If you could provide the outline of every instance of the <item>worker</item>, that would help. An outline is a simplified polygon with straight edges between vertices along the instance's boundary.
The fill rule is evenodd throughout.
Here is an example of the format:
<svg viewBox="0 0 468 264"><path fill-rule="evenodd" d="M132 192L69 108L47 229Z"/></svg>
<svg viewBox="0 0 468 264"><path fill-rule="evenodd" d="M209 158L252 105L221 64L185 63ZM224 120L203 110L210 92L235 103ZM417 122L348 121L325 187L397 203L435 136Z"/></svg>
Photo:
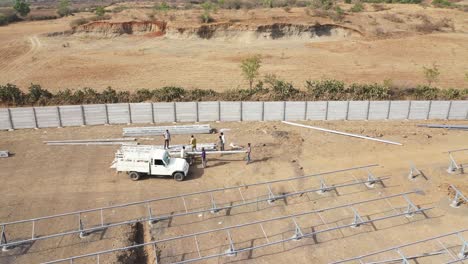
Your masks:
<svg viewBox="0 0 468 264"><path fill-rule="evenodd" d="M251 143L248 143L248 146L246 152L246 157L247 163L245 164L249 164L251 161Z"/></svg>
<svg viewBox="0 0 468 264"><path fill-rule="evenodd" d="M206 157L206 152L204 147L202 147L201 157L202 159L202 166L204 169L207 165L206 166L207 162Z"/></svg>
<svg viewBox="0 0 468 264"><path fill-rule="evenodd" d="M222 144L221 145L221 151L224 151L225 150L225 146L226 142L225 136L223 132L221 132L220 135Z"/></svg>
<svg viewBox="0 0 468 264"><path fill-rule="evenodd" d="M171 137L170 132L169 134L169 130L166 130L163 135L164 139L164 149L169 149L169 145Z"/></svg>
<svg viewBox="0 0 468 264"><path fill-rule="evenodd" d="M219 136L219 142L220 150L223 151L224 151L224 143L222 139L222 136Z"/></svg>
<svg viewBox="0 0 468 264"><path fill-rule="evenodd" d="M185 155L185 146L182 146L180 153L180 158L185 159L186 158Z"/></svg>
<svg viewBox="0 0 468 264"><path fill-rule="evenodd" d="M196 151L197 142L195 137L192 135L191 136L190 143L192 146L192 151Z"/></svg>

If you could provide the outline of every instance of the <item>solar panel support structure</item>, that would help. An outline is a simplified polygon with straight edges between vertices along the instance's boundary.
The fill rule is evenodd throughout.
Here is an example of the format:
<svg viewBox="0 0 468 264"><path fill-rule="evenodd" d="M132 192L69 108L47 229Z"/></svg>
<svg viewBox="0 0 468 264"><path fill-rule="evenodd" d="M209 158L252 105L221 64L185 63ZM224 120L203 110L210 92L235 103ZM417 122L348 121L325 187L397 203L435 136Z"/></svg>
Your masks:
<svg viewBox="0 0 468 264"><path fill-rule="evenodd" d="M468 203L468 198L465 197L462 193L462 192L457 189L454 185L450 184L450 188L452 188L455 192L455 194L454 198L451 203L450 206L456 208L460 207L460 206L464 199L464 202Z"/></svg>

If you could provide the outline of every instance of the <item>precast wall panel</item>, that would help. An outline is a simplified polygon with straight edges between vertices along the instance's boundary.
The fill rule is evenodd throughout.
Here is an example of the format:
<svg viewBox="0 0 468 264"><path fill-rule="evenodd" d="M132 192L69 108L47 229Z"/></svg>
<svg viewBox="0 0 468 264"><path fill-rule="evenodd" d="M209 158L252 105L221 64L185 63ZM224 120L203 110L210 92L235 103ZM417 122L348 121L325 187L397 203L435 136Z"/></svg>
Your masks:
<svg viewBox="0 0 468 264"><path fill-rule="evenodd" d="M154 118L156 123L172 122L176 122L175 105L175 103L153 103Z"/></svg>
<svg viewBox="0 0 468 264"><path fill-rule="evenodd" d="M71 105L67 106L61 106L59 107L60 115L61 122L63 127L72 126L80 126L85 124L83 118L83 110L81 105Z"/></svg>
<svg viewBox="0 0 468 264"><path fill-rule="evenodd" d="M50 106L48 107L36 107L35 109L38 127L40 128L55 127L59 127L61 126L59 117L58 108L55 106Z"/></svg>
<svg viewBox="0 0 468 264"><path fill-rule="evenodd" d="M370 101L369 107L369 111L368 120L384 120L388 118L390 102L388 101Z"/></svg>
<svg viewBox="0 0 468 264"><path fill-rule="evenodd" d="M449 111L451 103L450 101L432 101L430 106L429 119L447 119L449 116Z"/></svg>
<svg viewBox="0 0 468 264"><path fill-rule="evenodd" d="M367 118L369 103L369 101L349 101L349 106L347 118L349 120L366 120Z"/></svg>
<svg viewBox="0 0 468 264"><path fill-rule="evenodd" d="M11 108L10 111L13 123L14 130L15 129L28 128L36 128L36 122L35 120L34 111L32 107L27 107L29 108Z"/></svg>
<svg viewBox="0 0 468 264"><path fill-rule="evenodd" d="M11 127L10 120L9 112L8 108L0 108L0 130L3 130L14 129Z"/></svg>
<svg viewBox="0 0 468 264"><path fill-rule="evenodd" d="M431 102L429 101L411 101L411 105L410 109L409 118L411 120L423 120L427 119Z"/></svg>
<svg viewBox="0 0 468 264"><path fill-rule="evenodd" d="M129 124L131 123L130 114L129 104L127 103L119 103L117 104L107 104L108 122L111 124Z"/></svg>
<svg viewBox="0 0 468 264"><path fill-rule="evenodd" d="M394 120L398 120L407 119L408 117L409 109L410 105L410 101L391 101L389 117L389 119Z"/></svg>
<svg viewBox="0 0 468 264"><path fill-rule="evenodd" d="M130 105L131 123L153 123L153 113L152 104L150 103L131 103Z"/></svg>
<svg viewBox="0 0 468 264"><path fill-rule="evenodd" d="M264 120L267 121L276 121L283 120L284 118L284 107L285 103L283 102L264 102Z"/></svg>
<svg viewBox="0 0 468 264"><path fill-rule="evenodd" d="M307 102L307 113L306 120L326 120L327 118L327 114L328 102L326 101L309 101L311 102Z"/></svg>
<svg viewBox="0 0 468 264"><path fill-rule="evenodd" d="M221 121L241 121L241 102L220 102L220 111Z"/></svg>
<svg viewBox="0 0 468 264"><path fill-rule="evenodd" d="M106 124L108 123L106 106L102 104L98 104L100 105L83 105L84 110L85 122L86 125L99 125Z"/></svg>
<svg viewBox="0 0 468 264"><path fill-rule="evenodd" d="M286 102L285 115L285 119L291 121L304 120L306 115L306 102Z"/></svg>
<svg viewBox="0 0 468 264"><path fill-rule="evenodd" d="M465 119L467 118L468 106L468 101L452 101L452 102L449 114L449 119L452 120L458 120Z"/></svg>
<svg viewBox="0 0 468 264"><path fill-rule="evenodd" d="M219 110L220 103L218 102L199 102L198 105L199 120L200 122L213 121L218 121L220 116L220 108Z"/></svg>
<svg viewBox="0 0 468 264"><path fill-rule="evenodd" d="M346 120L347 116L348 106L348 102L346 101L329 101L328 106L327 120Z"/></svg>
<svg viewBox="0 0 468 264"><path fill-rule="evenodd" d="M262 121L263 119L263 102L242 102L242 116L243 121Z"/></svg>
<svg viewBox="0 0 468 264"><path fill-rule="evenodd" d="M197 106L196 102L177 102L176 105L176 122L197 122L198 114Z"/></svg>

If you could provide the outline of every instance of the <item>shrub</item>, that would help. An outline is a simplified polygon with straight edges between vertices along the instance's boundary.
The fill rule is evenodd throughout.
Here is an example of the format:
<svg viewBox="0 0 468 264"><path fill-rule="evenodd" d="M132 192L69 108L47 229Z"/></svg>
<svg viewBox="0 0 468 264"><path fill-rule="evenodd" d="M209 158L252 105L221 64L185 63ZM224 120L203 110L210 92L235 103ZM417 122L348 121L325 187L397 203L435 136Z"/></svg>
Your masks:
<svg viewBox="0 0 468 264"><path fill-rule="evenodd" d="M20 105L24 103L25 99L25 95L16 85L10 84L9 83L3 86L0 86L0 101L2 104L11 105L9 104L16 105Z"/></svg>
<svg viewBox="0 0 468 264"><path fill-rule="evenodd" d="M451 88L450 89L444 90L442 90L442 99L448 100L452 100L461 98L462 96L463 90L459 90Z"/></svg>
<svg viewBox="0 0 468 264"><path fill-rule="evenodd" d="M71 28L78 26L89 23L90 22L89 19L83 18L77 18L79 19L75 19L70 22L70 27L73 27Z"/></svg>
<svg viewBox="0 0 468 264"><path fill-rule="evenodd" d="M159 101L169 102L174 101L179 101L184 98L185 94L186 96L186 92L184 89L180 87L168 86L169 87L164 87L153 92L153 98L158 100Z"/></svg>
<svg viewBox="0 0 468 264"><path fill-rule="evenodd" d="M313 81L306 81L306 88L308 93L312 98L317 99L328 99L335 100L339 99L343 97L346 91L344 82L336 80L330 79L331 80L327 80Z"/></svg>
<svg viewBox="0 0 468 264"><path fill-rule="evenodd" d="M351 4L352 2L352 0L345 0L344 2L347 4Z"/></svg>
<svg viewBox="0 0 468 264"><path fill-rule="evenodd" d="M71 15L73 13L71 9L71 4L70 0L60 0L57 9L57 14L62 17L65 16Z"/></svg>
<svg viewBox="0 0 468 264"><path fill-rule="evenodd" d="M265 77L264 82L268 87L269 85L269 90L272 91L272 99L275 100L285 100L293 98L293 97L299 93L299 90L295 88L292 84L283 80L278 79L275 75L268 75L266 76Z"/></svg>
<svg viewBox="0 0 468 264"><path fill-rule="evenodd" d="M436 7L443 8L452 7L453 5L452 3L446 0L433 0L431 4Z"/></svg>
<svg viewBox="0 0 468 264"><path fill-rule="evenodd" d="M350 11L353 12L360 12L364 10L364 5L360 2L355 3L351 8Z"/></svg>
<svg viewBox="0 0 468 264"><path fill-rule="evenodd" d="M432 67L423 67L423 71L425 79L427 80L429 87L433 82L437 82L440 74L440 72L437 65L435 64L434 63Z"/></svg>
<svg viewBox="0 0 468 264"><path fill-rule="evenodd" d="M387 10L390 8L386 8L384 5L375 3L373 4L372 5L372 6L374 10L375 11L377 12Z"/></svg>
<svg viewBox="0 0 468 264"><path fill-rule="evenodd" d="M434 87L423 85L418 85L412 92L413 97L420 100L422 99L429 100L433 100L438 98L439 93L439 89Z"/></svg>
<svg viewBox="0 0 468 264"><path fill-rule="evenodd" d="M97 8L96 6L95 13L98 17L100 17L104 16L105 12L105 10L103 6L98 6Z"/></svg>
<svg viewBox="0 0 468 264"><path fill-rule="evenodd" d="M38 104L41 105L46 105L53 96L48 90L42 89L41 85L32 84L29 88L29 92L27 96L28 103L32 105Z"/></svg>
<svg viewBox="0 0 468 264"><path fill-rule="evenodd" d="M389 87L385 84L383 85L375 83L373 84L352 84L347 90L347 92L353 100L378 100L389 99L390 95Z"/></svg>
<svg viewBox="0 0 468 264"><path fill-rule="evenodd" d="M30 6L29 3L24 0L15 0L14 5L14 9L23 17L29 14L30 10Z"/></svg>
<svg viewBox="0 0 468 264"><path fill-rule="evenodd" d="M337 22L341 22L344 18L344 11L338 6L337 5L334 9L334 12L330 12L329 15L332 20Z"/></svg>
<svg viewBox="0 0 468 264"><path fill-rule="evenodd" d="M318 9L328 10L332 8L334 5L334 1L332 0L312 0L310 6L311 4L311 7Z"/></svg>

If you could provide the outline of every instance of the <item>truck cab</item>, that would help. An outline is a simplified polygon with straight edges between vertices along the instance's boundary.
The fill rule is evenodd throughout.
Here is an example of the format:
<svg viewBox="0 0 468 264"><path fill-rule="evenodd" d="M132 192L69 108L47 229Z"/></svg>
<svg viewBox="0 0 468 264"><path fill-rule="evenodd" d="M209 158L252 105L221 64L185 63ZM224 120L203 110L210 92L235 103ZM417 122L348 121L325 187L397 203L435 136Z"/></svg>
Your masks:
<svg viewBox="0 0 468 264"><path fill-rule="evenodd" d="M171 176L177 181L183 181L186 176L188 175L189 165L185 159L171 157L167 151L162 149L152 149L146 150L137 148L132 151L125 151L117 154L116 159L112 167L116 169L119 172L127 172L130 178L135 181L140 179L143 175L166 176Z"/></svg>

